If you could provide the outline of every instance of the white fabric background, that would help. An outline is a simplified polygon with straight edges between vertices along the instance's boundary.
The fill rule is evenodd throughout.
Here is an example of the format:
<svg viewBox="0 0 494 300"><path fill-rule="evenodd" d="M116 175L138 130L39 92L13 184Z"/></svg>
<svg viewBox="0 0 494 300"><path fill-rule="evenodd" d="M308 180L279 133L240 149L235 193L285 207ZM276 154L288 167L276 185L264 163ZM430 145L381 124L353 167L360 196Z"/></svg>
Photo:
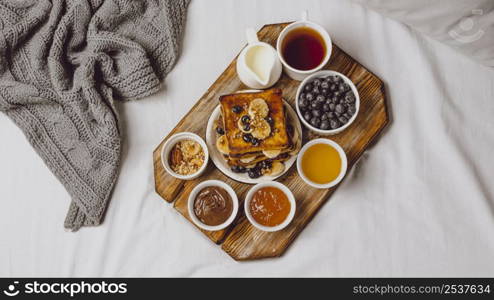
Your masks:
<svg viewBox="0 0 494 300"><path fill-rule="evenodd" d="M0 116L0 276L494 276L494 158L494 71L433 40L424 37L401 24L347 1L314 0L310 1L284 0L268 1L194 0L190 6L182 57L166 81L165 91L153 97L120 105L125 137L122 169L104 224L100 227L83 229L76 233L64 232L63 221L69 202L68 195L32 149L20 131L4 115ZM301 9L309 9L310 18L326 27L336 43L386 82L392 122L379 141L349 174L344 183L281 258L252 262L235 262L194 228L154 192L152 153L155 147L214 81L245 43L243 34L246 27L298 19Z"/></svg>
<svg viewBox="0 0 494 300"><path fill-rule="evenodd" d="M353 0L351 1L361 3L365 6L377 11L386 16L409 25L417 31L448 45L490 67L494 67L494 1L490 0Z"/></svg>

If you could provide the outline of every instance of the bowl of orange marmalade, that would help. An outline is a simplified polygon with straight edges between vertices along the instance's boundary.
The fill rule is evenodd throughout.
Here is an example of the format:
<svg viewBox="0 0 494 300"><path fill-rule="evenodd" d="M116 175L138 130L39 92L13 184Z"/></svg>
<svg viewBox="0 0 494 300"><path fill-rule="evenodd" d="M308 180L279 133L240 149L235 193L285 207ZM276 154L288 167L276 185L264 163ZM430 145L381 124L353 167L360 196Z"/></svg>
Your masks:
<svg viewBox="0 0 494 300"><path fill-rule="evenodd" d="M347 157L344 151L340 145L333 141L325 138L320 138L311 141L304 145L300 151L297 158L297 170L302 179L308 184L315 188L324 189L330 188L341 182L345 175L347 170Z"/></svg>
<svg viewBox="0 0 494 300"><path fill-rule="evenodd" d="M260 183L252 187L247 194L244 204L245 213L250 223L258 229L269 232L279 231L289 225L295 215L296 205L295 199L291 191L284 185L278 182L268 182Z"/></svg>

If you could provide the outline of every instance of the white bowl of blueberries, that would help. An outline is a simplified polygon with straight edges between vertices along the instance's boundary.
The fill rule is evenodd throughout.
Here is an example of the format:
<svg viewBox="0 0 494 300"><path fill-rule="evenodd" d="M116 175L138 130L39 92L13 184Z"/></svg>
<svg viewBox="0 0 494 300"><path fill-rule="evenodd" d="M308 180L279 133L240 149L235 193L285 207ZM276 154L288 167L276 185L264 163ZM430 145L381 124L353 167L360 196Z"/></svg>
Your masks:
<svg viewBox="0 0 494 300"><path fill-rule="evenodd" d="M357 88L351 80L344 75L338 72L329 70L324 70L315 73L309 76L302 81L297 91L296 98L296 110L302 122L306 127L315 132L322 135L330 135L338 133L349 127L356 118L359 112L360 100Z"/></svg>

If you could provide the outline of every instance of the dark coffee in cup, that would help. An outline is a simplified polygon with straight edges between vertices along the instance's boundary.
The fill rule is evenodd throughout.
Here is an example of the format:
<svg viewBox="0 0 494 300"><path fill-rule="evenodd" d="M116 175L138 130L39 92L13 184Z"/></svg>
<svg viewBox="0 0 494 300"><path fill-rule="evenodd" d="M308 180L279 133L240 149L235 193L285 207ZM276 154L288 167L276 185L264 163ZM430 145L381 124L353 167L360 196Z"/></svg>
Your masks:
<svg viewBox="0 0 494 300"><path fill-rule="evenodd" d="M296 28L288 32L282 43L282 55L286 63L293 68L301 71L311 70L317 67L322 63L326 56L327 49L326 48L326 44L322 36L315 30L307 26Z"/></svg>

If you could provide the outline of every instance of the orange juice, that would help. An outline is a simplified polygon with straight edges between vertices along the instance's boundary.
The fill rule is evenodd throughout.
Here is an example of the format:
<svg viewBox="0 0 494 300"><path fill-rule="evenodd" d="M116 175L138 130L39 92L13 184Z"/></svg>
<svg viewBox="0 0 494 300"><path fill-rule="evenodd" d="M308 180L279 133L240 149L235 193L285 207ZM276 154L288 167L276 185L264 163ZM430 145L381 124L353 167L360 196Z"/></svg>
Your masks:
<svg viewBox="0 0 494 300"><path fill-rule="evenodd" d="M335 180L341 172L342 162L340 155L336 149L330 145L323 143L311 145L303 155L301 164L304 175L311 181L318 184L326 184Z"/></svg>

